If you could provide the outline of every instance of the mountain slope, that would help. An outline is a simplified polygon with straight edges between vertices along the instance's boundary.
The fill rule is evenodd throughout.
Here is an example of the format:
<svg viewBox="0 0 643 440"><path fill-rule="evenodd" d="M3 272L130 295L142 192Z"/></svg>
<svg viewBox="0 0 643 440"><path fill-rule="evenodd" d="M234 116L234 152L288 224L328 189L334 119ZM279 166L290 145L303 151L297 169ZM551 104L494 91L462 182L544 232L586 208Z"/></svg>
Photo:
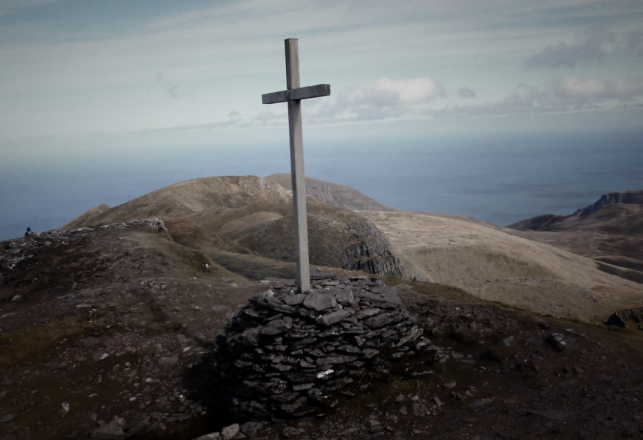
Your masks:
<svg viewBox="0 0 643 440"><path fill-rule="evenodd" d="M456 286L480 298L495 301L540 313L598 323L604 322L613 311L623 308L641 305L640 285L600 271L594 261L549 245L511 235L501 230L448 217L421 213L395 212L366 212L366 216L389 237L403 261L411 261L416 272L429 281Z"/></svg>

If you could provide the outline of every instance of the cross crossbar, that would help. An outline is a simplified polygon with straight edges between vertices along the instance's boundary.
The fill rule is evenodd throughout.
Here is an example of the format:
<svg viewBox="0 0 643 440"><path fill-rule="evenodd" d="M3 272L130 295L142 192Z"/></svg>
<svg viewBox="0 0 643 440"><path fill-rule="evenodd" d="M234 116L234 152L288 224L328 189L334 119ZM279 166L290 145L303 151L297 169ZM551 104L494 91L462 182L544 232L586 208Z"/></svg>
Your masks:
<svg viewBox="0 0 643 440"><path fill-rule="evenodd" d="M320 97L329 96L331 93L329 84L318 84L320 85L309 86L290 90L286 90L262 95L262 104L271 104L285 102L292 100L299 100Z"/></svg>

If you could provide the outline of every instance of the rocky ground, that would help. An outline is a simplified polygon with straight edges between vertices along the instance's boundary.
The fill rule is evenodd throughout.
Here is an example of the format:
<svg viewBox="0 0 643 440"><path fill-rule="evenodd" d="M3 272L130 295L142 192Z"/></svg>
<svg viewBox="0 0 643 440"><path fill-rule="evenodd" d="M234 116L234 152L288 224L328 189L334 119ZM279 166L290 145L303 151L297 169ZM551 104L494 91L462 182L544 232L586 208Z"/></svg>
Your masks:
<svg viewBox="0 0 643 440"><path fill-rule="evenodd" d="M642 396L640 336L539 317L535 317L489 305L452 302L438 295L418 293L411 287L400 288L403 300L417 321L423 324L433 343L444 348L449 357L434 367L436 375L423 380L404 380L391 383L369 397L365 397L342 413L322 422L300 422L295 425L301 432L288 438L312 439L331 438L364 439L379 435L384 438L471 439L531 439L542 438L589 439L642 438L641 401ZM286 428L274 427L268 438L293 431Z"/></svg>
<svg viewBox="0 0 643 440"><path fill-rule="evenodd" d="M292 281L273 278L253 280L223 269L204 255L177 245L169 234L153 222L65 232L55 231L0 244L0 439L130 438L135 439L192 439L239 422L243 428L237 437L310 439L423 438L455 439L534 438L591 439L642 438L643 360L641 331L593 326L529 313L478 300L458 289L437 284L384 279L387 286L395 286L408 312L441 355L427 363L434 374L411 378L393 374L377 388L347 401L336 413L322 419L312 418L248 425L213 404L211 384L215 337L228 321L253 296ZM344 277L346 271L332 270Z"/></svg>

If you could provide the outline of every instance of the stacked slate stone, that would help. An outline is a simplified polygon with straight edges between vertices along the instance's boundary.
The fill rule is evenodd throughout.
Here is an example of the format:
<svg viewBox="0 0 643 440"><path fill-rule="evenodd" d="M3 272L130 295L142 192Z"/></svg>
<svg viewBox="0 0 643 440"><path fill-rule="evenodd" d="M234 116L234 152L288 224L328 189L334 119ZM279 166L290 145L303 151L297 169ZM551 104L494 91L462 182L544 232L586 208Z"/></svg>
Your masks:
<svg viewBox="0 0 643 440"><path fill-rule="evenodd" d="M278 420L306 416L322 416L337 408L340 403L360 392L369 392L378 381L389 379L394 372L416 377L432 373L426 364L432 362L426 352L436 354L439 349L422 336L422 329L413 322L404 308L395 289L383 285L380 280L357 276L338 280L330 274L317 275L330 278L313 280L313 287L308 294L296 294L294 284L272 289L257 295L233 317L217 339L216 368L219 377L220 395L226 396L227 404L238 417L251 420L264 419Z"/></svg>

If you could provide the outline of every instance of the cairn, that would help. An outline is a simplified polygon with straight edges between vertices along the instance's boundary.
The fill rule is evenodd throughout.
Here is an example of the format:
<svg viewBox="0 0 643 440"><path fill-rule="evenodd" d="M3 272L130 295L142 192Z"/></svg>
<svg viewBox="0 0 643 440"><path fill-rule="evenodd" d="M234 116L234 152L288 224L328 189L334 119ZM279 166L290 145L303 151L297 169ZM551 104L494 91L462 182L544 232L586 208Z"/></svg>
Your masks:
<svg viewBox="0 0 643 440"><path fill-rule="evenodd" d="M324 416L358 393L371 392L378 381L388 380L392 373L400 373L408 377L418 377L432 373L427 364L433 359L426 353L438 353L440 349L422 336L423 330L409 317L395 289L385 286L379 279L355 276L338 279L333 274L316 274L311 277L313 286L309 293L296 294L294 283L255 295L234 317L217 338L216 365L221 395L226 397L226 403L238 417L248 420L279 420L309 416Z"/></svg>

